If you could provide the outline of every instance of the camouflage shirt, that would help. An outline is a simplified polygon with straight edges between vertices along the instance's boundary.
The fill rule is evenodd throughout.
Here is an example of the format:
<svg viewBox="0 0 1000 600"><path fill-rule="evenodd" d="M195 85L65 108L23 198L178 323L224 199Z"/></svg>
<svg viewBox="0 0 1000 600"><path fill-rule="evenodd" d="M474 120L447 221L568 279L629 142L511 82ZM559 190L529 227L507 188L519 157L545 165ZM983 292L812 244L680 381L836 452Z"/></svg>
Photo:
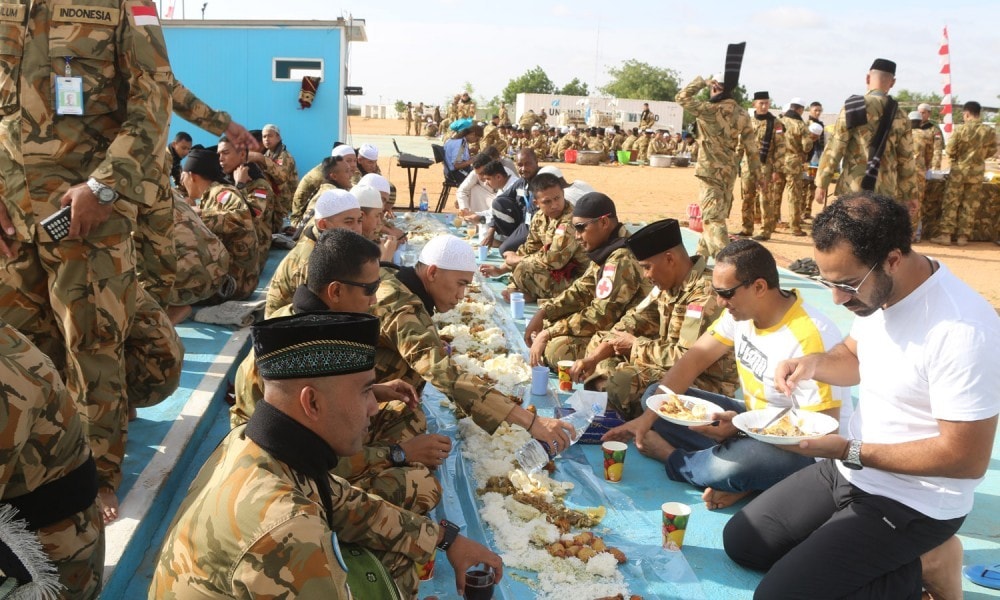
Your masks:
<svg viewBox="0 0 1000 600"><path fill-rule="evenodd" d="M236 185L252 209L254 229L257 237L258 253L258 263L257 270L258 274L262 271L268 257L271 241L273 217L277 201L270 183L263 175L251 180L244 185ZM261 175L260 170L254 166L251 171Z"/></svg>
<svg viewBox="0 0 1000 600"><path fill-rule="evenodd" d="M934 141L933 132L923 129L912 129L912 133L914 156L914 162L917 173L918 182L931 167L933 162L934 146Z"/></svg>
<svg viewBox="0 0 1000 600"><path fill-rule="evenodd" d="M970 118L958 126L948 142L946 151L950 162L949 182L977 183L982 181L985 170L985 161L996 155L997 149L996 133L994 129L986 125L978 118Z"/></svg>
<svg viewBox="0 0 1000 600"><path fill-rule="evenodd" d="M246 299L256 288L259 276L259 250L254 220L250 206L239 191L235 188L226 184L216 183L205 192L200 203L202 220L208 228L224 245L230 256L230 274L236 282L236 289L231 299Z"/></svg>
<svg viewBox="0 0 1000 600"><path fill-rule="evenodd" d="M291 304L296 288L307 283L308 266L309 258L314 248L319 232L314 225L309 225L294 247L282 259L278 265L268 287L265 306L265 318L271 318L280 309Z"/></svg>
<svg viewBox="0 0 1000 600"><path fill-rule="evenodd" d="M704 256L694 256L692 267L685 281L675 289L662 291L655 286L644 300L627 312L610 330L632 334L636 337L628 357L628 362L639 367L671 368L722 313L712 285L712 273ZM695 387L712 392L732 396L737 386L738 376L733 356L727 353L702 373L695 381Z"/></svg>
<svg viewBox="0 0 1000 600"><path fill-rule="evenodd" d="M750 118L745 110L733 99L726 99L718 102L700 101L695 95L708 85L699 75L677 94L676 101L697 120L697 138L701 145L700 155L695 173L697 177L722 180L735 176L736 167L740 158L737 153L737 145L741 142L751 172L760 172L760 166L758 148Z"/></svg>
<svg viewBox="0 0 1000 600"><path fill-rule="evenodd" d="M219 136L223 134L232 122L231 116L227 112L214 110L195 95L178 80L172 79L170 86L173 103L173 111L184 119L213 134Z"/></svg>
<svg viewBox="0 0 1000 600"><path fill-rule="evenodd" d="M568 276L572 277L583 271L590 262L587 252L577 241L573 232L572 221L573 206L567 200L562 213L556 218L550 218L540 211L535 214L530 223L528 236L525 242L517 250L517 254L523 257L523 261L536 262L551 270L560 270L574 262L576 266Z"/></svg>
<svg viewBox="0 0 1000 600"><path fill-rule="evenodd" d="M229 272L231 259L225 246L205 224L185 201L176 197L173 202L173 213L174 217L173 240L177 261L177 275L172 288L168 305L185 306L210 298L218 292Z"/></svg>
<svg viewBox="0 0 1000 600"><path fill-rule="evenodd" d="M832 134L828 136L827 143L820 161L816 181L817 188L826 190L839 164L841 166L841 175L836 187L836 195L861 190L861 183L867 168L869 143L878 129L880 120L884 112L888 96L879 90L869 90L864 97L867 115L867 123L848 130L844 109L840 111ZM874 191L904 202L916 198L916 171L914 166L911 127L905 111L898 108L890 128Z"/></svg>
<svg viewBox="0 0 1000 600"><path fill-rule="evenodd" d="M813 142L809 134L807 124L799 117L785 114L781 118L784 128L785 151L784 156L784 172L789 177L801 177L805 166L808 165L810 153L812 149Z"/></svg>
<svg viewBox="0 0 1000 600"><path fill-rule="evenodd" d="M592 261L583 275L574 281L572 285L555 298L538 303L550 325L545 329L551 337L564 336L589 337L600 331L606 331L623 316L626 311L640 301L649 293L651 286L642 276L641 270L634 256L628 248L623 245L612 251L603 262ZM618 239L628 235L623 224L618 231Z"/></svg>
<svg viewBox="0 0 1000 600"><path fill-rule="evenodd" d="M290 218L293 225L298 225L310 201L311 201L322 184L326 183L325 175L322 166L322 162L306 173L298 183L293 197Z"/></svg>
<svg viewBox="0 0 1000 600"><path fill-rule="evenodd" d="M780 172L784 163L785 152L784 131L784 125L780 118L775 117L771 139L765 161L761 163L761 176L769 176L776 171ZM751 122L758 148L762 148L767 131L768 119L751 118ZM743 161L744 169L748 167L741 143L737 153L737 157L742 153L744 157ZM685 151L682 146L678 151ZM758 151L758 159L760 155Z"/></svg>
<svg viewBox="0 0 1000 600"><path fill-rule="evenodd" d="M335 599L350 599L345 576L332 545L332 537L315 482L271 456L245 435L245 427L236 428L211 455L191 485L165 538L149 593L150 600L179 600L189 598L236 598L289 597ZM355 543L373 550L392 550L421 563L428 559L437 541L440 527L429 519L398 508L377 497L361 491L338 477L331 476L333 530L342 542Z"/></svg>

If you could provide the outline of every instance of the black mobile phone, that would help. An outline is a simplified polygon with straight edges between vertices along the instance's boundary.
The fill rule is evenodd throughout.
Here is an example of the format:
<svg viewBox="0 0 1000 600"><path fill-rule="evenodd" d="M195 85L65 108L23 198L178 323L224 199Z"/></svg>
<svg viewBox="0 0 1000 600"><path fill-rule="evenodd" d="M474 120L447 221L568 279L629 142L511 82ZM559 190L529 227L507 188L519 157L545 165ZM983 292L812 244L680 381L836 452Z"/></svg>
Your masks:
<svg viewBox="0 0 1000 600"><path fill-rule="evenodd" d="M68 205L41 221L40 224L47 233L51 236L54 241L59 241L68 235L70 229L71 219L71 205Z"/></svg>

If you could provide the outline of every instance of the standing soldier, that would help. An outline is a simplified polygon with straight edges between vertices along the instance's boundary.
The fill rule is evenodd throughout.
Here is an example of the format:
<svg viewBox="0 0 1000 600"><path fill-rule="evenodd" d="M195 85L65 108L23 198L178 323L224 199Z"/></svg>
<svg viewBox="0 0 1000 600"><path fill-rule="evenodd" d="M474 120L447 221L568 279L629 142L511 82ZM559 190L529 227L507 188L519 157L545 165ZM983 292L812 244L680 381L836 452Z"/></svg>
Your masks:
<svg viewBox="0 0 1000 600"><path fill-rule="evenodd" d="M933 162L934 146L933 130L921 128L922 118L920 111L911 111L908 116L911 122L913 143L915 168L917 172L916 182L917 188L915 203L915 210L911 212L912 238L915 243L920 241L922 227L921 222L922 207L926 192L926 174Z"/></svg>
<svg viewBox="0 0 1000 600"><path fill-rule="evenodd" d="M932 159L929 168L933 170L940 170L944 145L943 135L939 126L930 120L931 112L931 106L925 102L918 105L917 111L920 113L921 121L919 128L929 132L933 135L933 142Z"/></svg>
<svg viewBox="0 0 1000 600"><path fill-rule="evenodd" d="M980 120L981 105L973 100L963 105L963 123L958 126L948 142L946 151L950 164L950 172L937 236L932 240L935 244L950 245L954 233L957 246L966 246L973 233L974 225L982 199L982 185L986 160L995 156L997 151L996 132Z"/></svg>
<svg viewBox="0 0 1000 600"><path fill-rule="evenodd" d="M728 46L724 82L697 77L677 95L676 101L695 118L702 155L698 161L695 175L700 181L700 199L704 230L696 253L712 258L729 242L726 222L733 200L732 196L738 162L737 145L741 141L751 171L757 174L760 170L759 151L749 116L730 95L737 86L745 43ZM695 98L699 91L706 87L711 87L711 96L707 102Z"/></svg>
<svg viewBox="0 0 1000 600"><path fill-rule="evenodd" d="M419 136L421 133L421 128L423 124L424 120L424 106L421 101L413 110L414 135Z"/></svg>
<svg viewBox="0 0 1000 600"><path fill-rule="evenodd" d="M791 235L802 237L807 235L802 229L802 206L806 202L807 182L804 176L813 144L813 139L802 116L804 112L804 101L799 98L793 98L789 104L789 108L781 117L784 127L784 138L785 144L784 167L790 216Z"/></svg>
<svg viewBox="0 0 1000 600"><path fill-rule="evenodd" d="M639 121L639 129L642 130L652 129L655 127L656 119L654 114L650 111L648 103L643 103L643 110L640 114Z"/></svg>
<svg viewBox="0 0 1000 600"><path fill-rule="evenodd" d="M742 237L749 237L753 235L755 222L762 222L762 231L756 239L768 240L774 230L780 208L781 190L776 185L780 176L785 148L783 138L783 123L770 112L770 99L768 91L757 91L753 97L754 118L751 122L758 144L761 167L758 178L749 167L749 162L745 159L741 162L742 192L742 229L738 235Z"/></svg>
<svg viewBox="0 0 1000 600"><path fill-rule="evenodd" d="M54 361L78 407L96 461L105 519L117 517L117 497L126 437L126 384L123 349L136 300L135 248L131 235L139 205L150 205L166 179L163 173L171 99L169 85L173 79L155 7L150 1L97 0L56 3L42 0L8 5L6 14L16 13L16 19L4 23L5 57L0 63L0 181L5 182L0 207L0 318L25 334ZM71 207L71 222L66 237L54 236L40 224L63 207Z"/></svg>
<svg viewBox="0 0 1000 600"><path fill-rule="evenodd" d="M403 113L405 124L405 131L404 135L409 136L411 133L411 129L413 121L413 108L411 102L407 102Z"/></svg>
<svg viewBox="0 0 1000 600"><path fill-rule="evenodd" d="M501 126L507 126L511 125L511 121L509 115L505 102L501 102L498 112L499 117Z"/></svg>
<svg viewBox="0 0 1000 600"><path fill-rule="evenodd" d="M870 190L909 205L916 196L916 182L910 126L905 113L898 109L898 104L888 93L895 83L896 64L890 60L878 58L873 62L866 78L868 89L865 95L849 97L839 115L820 162L816 182L815 202L825 204L828 186L838 166L842 164L840 177L835 190L837 196L851 191ZM891 109L891 121L887 128L881 127L883 117ZM876 152L880 154L877 161L870 160ZM875 139L880 132L885 132L881 139Z"/></svg>

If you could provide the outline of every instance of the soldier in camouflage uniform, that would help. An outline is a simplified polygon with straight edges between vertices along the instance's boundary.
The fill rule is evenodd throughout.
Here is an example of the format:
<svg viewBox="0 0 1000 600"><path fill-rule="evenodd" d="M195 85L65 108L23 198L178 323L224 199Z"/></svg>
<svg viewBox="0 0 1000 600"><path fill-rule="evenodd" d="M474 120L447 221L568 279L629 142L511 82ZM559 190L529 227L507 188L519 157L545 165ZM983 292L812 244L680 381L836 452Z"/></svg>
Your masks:
<svg viewBox="0 0 1000 600"><path fill-rule="evenodd" d="M639 127L640 131L654 128L656 123L656 116L650 111L648 103L643 103L643 110L640 114L639 121Z"/></svg>
<svg viewBox="0 0 1000 600"><path fill-rule="evenodd" d="M283 226L284 219L291 210L292 200L298 184L298 174L296 162L283 142L278 127L273 124L266 124L262 131L263 142L265 149L263 156L265 160L265 168L268 173L274 173L277 184L274 191L276 200L272 223L272 231L279 232Z"/></svg>
<svg viewBox="0 0 1000 600"><path fill-rule="evenodd" d="M869 144L877 131L889 97L888 93L895 82L895 63L884 59L876 59L867 77L869 91L858 101L857 119L852 116L853 127L849 127L846 106L841 111L820 161L816 181L815 203L825 203L828 186L838 166L841 165L841 174L835 189L836 196L862 189L862 181L867 170ZM909 206L916 198L917 188L910 126L906 113L897 108L889 130L874 189L875 193L888 196ZM860 112L863 101L864 115Z"/></svg>
<svg viewBox="0 0 1000 600"><path fill-rule="evenodd" d="M127 395L130 419L135 419L135 409L153 406L168 398L179 386L184 353L184 346L167 314L150 294L141 287L138 291L135 314L125 344L125 352L127 383Z"/></svg>
<svg viewBox="0 0 1000 600"><path fill-rule="evenodd" d="M573 206L566 201L561 183L558 178L550 174L539 174L533 178L529 187L539 211L531 220L527 240L515 251L509 251L504 254L505 264L501 266L483 265L479 269L484 276L495 277L508 272L512 272L511 282L503 293L505 299L509 299L509 292L522 291L527 302L532 302L540 298L551 298L561 293L584 271L590 262L586 252L574 237L572 226Z"/></svg>
<svg viewBox="0 0 1000 600"><path fill-rule="evenodd" d="M235 283L229 274L231 258L224 245L182 198L174 197L174 241L178 267L178 277L175 281L168 303L168 315L173 307L187 307L208 299L217 294L224 299L232 295Z"/></svg>
<svg viewBox="0 0 1000 600"><path fill-rule="evenodd" d="M624 151L632 152L636 143L638 140L640 135L637 129L633 128L623 142L621 148Z"/></svg>
<svg viewBox="0 0 1000 600"><path fill-rule="evenodd" d="M225 300L239 300L248 298L257 287L259 276L258 266L259 262L258 239L250 204L235 187L221 183L222 176L217 154L209 150L195 148L184 161L182 176L189 198L198 200L200 217L209 230L222 242L230 256L230 275L235 283L231 296L224 298L218 294L205 302L216 304Z"/></svg>
<svg viewBox="0 0 1000 600"><path fill-rule="evenodd" d="M446 436L426 434L426 420L413 387L398 380L376 384L374 391L379 403L379 413L372 419L363 450L355 455L342 458L332 472L355 486L375 494L405 509L426 514L439 503L441 495L440 485L428 469L439 467L450 451L450 441ZM308 258L311 275L308 282L296 289L293 302L273 312L271 318L324 310L339 312L368 312L375 301L375 291L341 283L346 280L366 284L379 281L379 250L371 243L366 243L354 232L343 229L331 229L322 235ZM235 428L246 423L263 397L264 385L257 368L254 353L252 349L238 369L235 381L235 404L230 410L230 424Z"/></svg>
<svg viewBox="0 0 1000 600"><path fill-rule="evenodd" d="M751 121L758 147L758 156L761 166L759 177L749 167L748 161L744 158L741 164L742 204L742 228L738 236L749 237L753 235L755 222L762 222L762 230L757 239L769 239L775 228L780 210L782 186L778 187L785 150L782 122L770 113L770 97L767 91L754 92L753 101L754 117ZM736 154L741 155L741 147Z"/></svg>
<svg viewBox="0 0 1000 600"><path fill-rule="evenodd" d="M759 151L749 116L728 94L732 91L712 79L706 81L698 76L676 96L676 102L695 117L701 154L697 164L695 175L700 181L699 203L701 207L704 231L696 252L704 256L713 257L729 242L726 221L733 201L732 192L736 176L736 168L740 158L736 153L740 140L750 171L759 179L760 166ZM708 101L699 100L696 96L702 89L711 85L712 98Z"/></svg>
<svg viewBox="0 0 1000 600"><path fill-rule="evenodd" d="M173 78L153 3L146 1L97 0L85 3L18 0L5 6L0 40L5 54L0 66L0 178L4 186L0 208L0 221L12 223L0 235L0 317L32 339L55 363L80 409L97 464L106 518L114 519L126 436L126 390L123 349L136 298L135 249L131 235L139 205L150 205L165 177L163 156L172 101L167 87ZM73 206L69 236L55 241L38 223L56 212L63 205ZM82 86L82 96L65 88L56 100L54 76L76 78L60 85Z"/></svg>
<svg viewBox="0 0 1000 600"><path fill-rule="evenodd" d="M634 148L635 148L634 153L638 154L632 157L638 161L647 162L649 154L648 150L653 138L654 133L652 129L646 129L636 142Z"/></svg>
<svg viewBox="0 0 1000 600"><path fill-rule="evenodd" d="M574 129L570 129L568 133L561 138L557 144L554 155L559 160L564 160L566 150L577 148L578 141L576 133Z"/></svg>
<svg viewBox="0 0 1000 600"><path fill-rule="evenodd" d="M649 143L647 150L647 156L668 154L668 144L663 136L666 132L662 130L655 133Z"/></svg>
<svg viewBox="0 0 1000 600"><path fill-rule="evenodd" d="M631 309L608 331L596 333L589 343L586 356L576 361L570 373L575 381L586 381L587 388L607 391L609 404L626 419L637 418L645 409L639 401L648 386L662 377L722 313L712 286L712 273L704 256L689 256L683 245L679 223L672 218L648 225L631 236L626 243L654 287L643 301ZM728 355L715 362L695 380L698 389L733 396L737 386L736 366L732 356Z"/></svg>
<svg viewBox="0 0 1000 600"><path fill-rule="evenodd" d="M97 500L98 477L77 405L65 387L51 360L12 327L0 321L0 421L0 549L20 554L14 535L9 534L7 520L27 522L27 534L42 546L35 548L55 565L59 582L64 588L58 597L70 599L97 599L102 585L105 540L100 507ZM0 578L17 577L7 561L7 552L0 552ZM4 514L16 508L16 515Z"/></svg>
<svg viewBox="0 0 1000 600"><path fill-rule="evenodd" d="M272 186L266 177L262 169L255 164L246 162L246 149L238 146L223 136L218 143L218 154L221 168L225 176L224 182L237 189L251 208L255 233L257 237L257 271L258 275L262 272L267 260L272 238L272 229L275 211L278 205Z"/></svg>
<svg viewBox="0 0 1000 600"><path fill-rule="evenodd" d="M362 212L358 200L349 192L331 187L319 194L315 209L315 222L308 226L294 248L279 262L268 288L265 307L265 317L268 318L281 308L290 304L297 288L307 282L309 257L321 233L326 230L337 228L347 229L359 234L362 232Z"/></svg>
<svg viewBox="0 0 1000 600"><path fill-rule="evenodd" d="M573 208L572 223L578 242L588 251L591 262L587 270L557 297L539 304L539 309L525 328L525 341L530 347L530 360L532 365L546 364L555 371L560 360L575 360L584 356L587 345L594 334L607 330L650 292L651 286L643 278L637 262L626 246L628 232L618 220L614 202L604 194L593 192L583 196Z"/></svg>
<svg viewBox="0 0 1000 600"><path fill-rule="evenodd" d="M913 241L918 242L920 241L922 207L926 194L927 181L926 174L931 167L933 161L934 145L934 136L932 130L920 128L922 119L920 111L911 111L908 116L911 123L914 154L914 163L917 174L916 178L917 188L915 205L915 210L911 212L911 224L913 232Z"/></svg>
<svg viewBox="0 0 1000 600"><path fill-rule="evenodd" d="M932 158L929 164L928 168L934 170L940 170L944 146L944 142L943 135L939 126L930 120L931 112L930 104L922 103L918 105L917 111L920 115L921 119L919 126L920 129L929 132L933 138Z"/></svg>
<svg viewBox="0 0 1000 600"><path fill-rule="evenodd" d="M505 102L501 102L500 106L498 110L498 114L500 121L500 126L507 126L511 125L508 110L506 106Z"/></svg>
<svg viewBox="0 0 1000 600"><path fill-rule="evenodd" d="M997 152L996 131L984 124L980 118L981 106L978 102L970 101L963 105L963 123L957 126L947 145L946 151L950 161L950 170L938 228L938 234L932 241L937 244L950 245L954 233L957 246L966 246L972 234L983 195L983 180L986 160L995 156Z"/></svg>
<svg viewBox="0 0 1000 600"><path fill-rule="evenodd" d="M483 561L502 575L502 559L482 546L457 534L457 527L443 520L440 525L369 495L329 472L340 456L349 456L360 451L369 419L377 410L371 387L379 322L368 314L312 313L266 321L253 328L254 345L266 395L247 425L234 429L207 461L192 484L166 534L149 593L149 599L204 597L236 598L293 597L339 600L394 597L395 587L407 598L415 596L418 583L414 564L429 560L436 545L446 552L461 587L466 569ZM382 563L392 580L383 580L378 566L366 561L371 553Z"/></svg>
<svg viewBox="0 0 1000 600"><path fill-rule="evenodd" d="M296 227L300 225L308 204L315 195L320 186L326 182L326 173L323 161L310 170L300 179L293 195L292 208L289 217L292 225Z"/></svg>
<svg viewBox="0 0 1000 600"><path fill-rule="evenodd" d="M809 184L803 177L804 170L808 163L813 141L803 120L804 104L800 98L794 98L785 114L781 117L784 127L785 152L784 157L784 168L786 179L786 185L785 189L789 204L791 234L800 237L807 235L802 229L802 206L806 202L805 195Z"/></svg>
<svg viewBox="0 0 1000 600"><path fill-rule="evenodd" d="M136 249L136 271L139 284L159 302L161 306L166 306L177 275L177 259L173 242L173 190L169 180L169 173L172 166L172 156L169 149L164 151L162 168L163 180L152 203L148 206L140 205L137 211L136 223L133 238Z"/></svg>

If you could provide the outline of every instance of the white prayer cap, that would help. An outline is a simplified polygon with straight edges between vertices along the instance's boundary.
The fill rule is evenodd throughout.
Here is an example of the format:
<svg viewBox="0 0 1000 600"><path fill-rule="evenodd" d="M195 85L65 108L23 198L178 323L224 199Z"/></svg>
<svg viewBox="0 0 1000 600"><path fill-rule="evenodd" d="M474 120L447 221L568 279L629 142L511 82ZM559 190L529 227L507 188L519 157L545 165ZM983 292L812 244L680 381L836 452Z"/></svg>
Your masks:
<svg viewBox="0 0 1000 600"><path fill-rule="evenodd" d="M381 193L391 193L391 189L389 181L382 175L375 173L370 173L365 175L359 180L358 185L363 185L371 187Z"/></svg>
<svg viewBox="0 0 1000 600"><path fill-rule="evenodd" d="M795 105L802 106L802 107L806 106L804 101L801 97L794 97L790 100L789 104L790 106Z"/></svg>
<svg viewBox="0 0 1000 600"><path fill-rule="evenodd" d="M645 129L645 133L655 133L654 129L650 128L646 128L648 129Z"/></svg>
<svg viewBox="0 0 1000 600"><path fill-rule="evenodd" d="M808 127L809 132L814 135L822 135L823 131L823 126L816 122L812 122Z"/></svg>
<svg viewBox="0 0 1000 600"><path fill-rule="evenodd" d="M263 126L262 131L262 132L266 133L268 131L273 131L279 135L280 135L280 131L278 127L274 124L268 123Z"/></svg>
<svg viewBox="0 0 1000 600"><path fill-rule="evenodd" d="M911 111L908 115L908 119L910 120L914 120L921 121L922 117L919 111Z"/></svg>
<svg viewBox="0 0 1000 600"><path fill-rule="evenodd" d="M441 269L468 272L475 272L477 268L476 259L471 246L466 242L454 236L445 234L436 237L427 242L421 251L418 260L425 265L434 265Z"/></svg>
<svg viewBox="0 0 1000 600"><path fill-rule="evenodd" d="M330 217L351 209L359 209L360 205L357 198L349 192L341 189L333 189L325 191L321 194L316 203L315 210L315 218L322 219Z"/></svg>
<svg viewBox="0 0 1000 600"><path fill-rule="evenodd" d="M539 130L541 129L540 125L536 124L533 124L531 128L532 131Z"/></svg>
<svg viewBox="0 0 1000 600"><path fill-rule="evenodd" d="M378 160L378 151L377 147L371 144L364 144L360 146L358 153L359 156L374 161Z"/></svg>
<svg viewBox="0 0 1000 600"><path fill-rule="evenodd" d="M359 184L351 188L350 192L357 200L361 208L373 208L381 210L383 206L380 192L371 186Z"/></svg>
<svg viewBox="0 0 1000 600"><path fill-rule="evenodd" d="M331 153L331 156L338 156L343 157L350 156L354 156L355 152L353 148L348 144L343 144L334 148Z"/></svg>
<svg viewBox="0 0 1000 600"><path fill-rule="evenodd" d="M560 133L563 134L567 134L570 130L570 128L566 126L562 126L560 129Z"/></svg>
<svg viewBox="0 0 1000 600"><path fill-rule="evenodd" d="M570 126L569 129L569 131L575 131L578 129L574 126Z"/></svg>
<svg viewBox="0 0 1000 600"><path fill-rule="evenodd" d="M918 105L917 110L920 111L931 111L931 106L926 103L922 103Z"/></svg>
<svg viewBox="0 0 1000 600"><path fill-rule="evenodd" d="M537 173L540 174L551 174L562 179L563 175L560 169L554 166L546 166L539 169Z"/></svg>

